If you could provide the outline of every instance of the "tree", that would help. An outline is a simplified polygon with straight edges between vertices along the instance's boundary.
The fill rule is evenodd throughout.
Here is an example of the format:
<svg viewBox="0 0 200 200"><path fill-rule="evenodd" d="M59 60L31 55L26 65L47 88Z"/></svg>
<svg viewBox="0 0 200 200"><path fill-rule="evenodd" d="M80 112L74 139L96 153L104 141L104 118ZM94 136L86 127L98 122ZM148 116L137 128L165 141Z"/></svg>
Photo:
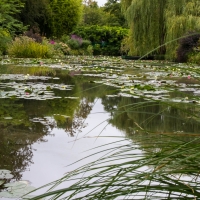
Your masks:
<svg viewBox="0 0 200 200"><path fill-rule="evenodd" d="M166 7L165 17L166 19L166 42L171 41L177 38L184 36L189 32L199 32L200 30L200 1L192 0L168 0L168 3ZM179 44L178 41L170 43L166 46L166 57L171 59L175 59L177 50Z"/></svg>
<svg viewBox="0 0 200 200"><path fill-rule="evenodd" d="M15 18L14 16L18 13L19 13L23 6L23 3L19 0L1 0L0 3L0 31L5 30L7 30L12 36L13 34L21 32L26 29L24 28L22 23L16 19Z"/></svg>
<svg viewBox="0 0 200 200"><path fill-rule="evenodd" d="M81 25L96 25L96 24L100 25L104 25L106 23L107 17L106 17L104 12L103 9L99 8L97 4L97 7L94 3L93 5L91 4L86 4L85 6L84 4L83 16L82 20Z"/></svg>
<svg viewBox="0 0 200 200"><path fill-rule="evenodd" d="M34 29L35 32L39 32L44 35L48 35L49 33L48 20L49 16L48 9L49 4L49 0L23 0L24 4L24 7L19 15L19 19L24 23L22 24L28 25L30 29Z"/></svg>
<svg viewBox="0 0 200 200"><path fill-rule="evenodd" d="M125 19L122 13L121 12L121 5L118 1L120 0L108 0L104 7L98 7L98 5L96 1L91 0L88 0L84 1L84 12L82 20L81 25L100 25L112 26L116 26L127 27L125 21Z"/></svg>
<svg viewBox="0 0 200 200"><path fill-rule="evenodd" d="M108 0L105 4L103 8L104 11L110 14L109 21L111 26L112 24L118 26L126 27L127 24L126 23L124 16L121 11L121 4L119 0Z"/></svg>
<svg viewBox="0 0 200 200"><path fill-rule="evenodd" d="M189 31L198 31L200 28L200 1L192 0L148 0L150 1L142 0L121 0L123 11L130 27L129 41L130 47L130 54L135 55L139 55L141 56L146 54L154 49L157 49L152 54L165 54L167 58L174 59L176 55L177 42L170 42L182 36ZM170 43L164 46L164 44L169 42Z"/></svg>
<svg viewBox="0 0 200 200"><path fill-rule="evenodd" d="M60 38L63 34L67 34L71 32L74 29L81 19L82 13L82 0L50 0L50 10L49 8L50 14L50 30L53 36Z"/></svg>
<svg viewBox="0 0 200 200"><path fill-rule="evenodd" d="M122 0L122 4L125 15L126 18L130 27L130 34L129 38L130 48L130 54L135 55L139 55L141 56L145 54L159 46L163 44L165 36L165 26L163 17L164 7L165 9L166 0L148 0L150 1L142 0L133 0L125 1L127 0ZM162 47L156 52L159 54L164 54L166 50Z"/></svg>

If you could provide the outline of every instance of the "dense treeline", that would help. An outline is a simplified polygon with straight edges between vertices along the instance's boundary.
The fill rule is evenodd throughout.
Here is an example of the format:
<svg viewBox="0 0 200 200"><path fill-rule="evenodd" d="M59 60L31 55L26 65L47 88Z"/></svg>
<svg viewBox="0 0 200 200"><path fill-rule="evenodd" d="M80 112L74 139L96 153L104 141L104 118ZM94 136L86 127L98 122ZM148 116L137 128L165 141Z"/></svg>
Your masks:
<svg viewBox="0 0 200 200"><path fill-rule="evenodd" d="M115 55L120 55L120 53L138 56L149 54L161 56L171 60L176 60L180 62L200 60L199 51L199 38L195 39L200 31L200 1L192 0L120 0L107 0L107 4L100 8L95 0L16 0L1 0L0 5L0 52L6 53L6 45L14 36L25 33L25 31L32 31L25 35L34 38L37 42L42 40L37 35L55 40L59 39L73 49L73 53L85 54L92 51L96 54ZM77 50L77 47L83 48L82 39L90 40L91 47L86 52ZM95 34L92 33L95 38L89 37L87 31L94 29ZM65 52L70 52L67 47L63 50L63 43L60 48ZM191 41L190 48L187 52L186 46ZM121 33L122 28L125 29L119 38L117 33ZM71 38L72 33L79 34L75 37ZM182 37L186 37L189 35L187 40L181 40ZM126 28L130 29L127 35ZM193 40L190 35L194 34ZM62 40L63 36L66 39ZM102 46L102 41L105 41ZM97 45L99 42L100 46ZM185 54L182 53L184 50Z"/></svg>
<svg viewBox="0 0 200 200"><path fill-rule="evenodd" d="M27 38L22 38L18 39L18 43L15 48L7 49L6 45L9 41L16 36L22 35L27 36L33 39L37 42L42 42L42 38L45 37L54 41L60 41L59 45L54 45L56 50L69 54L69 50L73 54L86 54L90 53L96 48L95 52L98 54L115 55L120 55L120 46L122 38L128 33L125 29L121 32L121 27L126 28L125 18L121 12L121 5L119 0L108 0L104 7L99 7L96 1L90 0L86 0L82 2L82 0L8 0L2 0L0 3L0 9L1 13L0 18L0 52L5 54L9 51L12 55L16 54L15 51L21 43L34 45ZM107 47L103 46L105 51L102 51L102 46L98 47L91 40L87 42L83 39L90 39L87 37L83 38L87 33L75 36L71 34L83 27L91 27L95 25L98 25L97 33L102 32L106 30L110 34L106 33L100 37L96 34L96 38L92 39L99 44L102 40L106 40ZM37 57L38 54L33 55L32 50L26 57L30 56ZM45 56L53 55L47 49ZM35 48L39 48L38 44L33 46ZM112 43L112 49L108 50L108 49ZM41 52L47 47L42 47ZM21 54L17 53L18 56L22 56L23 52ZM90 43L92 47L87 48ZM23 51L27 53L27 48Z"/></svg>
<svg viewBox="0 0 200 200"><path fill-rule="evenodd" d="M32 29L42 35L50 37L56 37L60 38L62 35L71 33L77 25L83 26L88 25L98 25L117 26L124 27L126 26L125 19L121 11L121 5L118 0L108 0L104 7L98 7L97 2L90 0L85 0L83 4L81 0L16 0L2 0L0 3L0 12L1 10L0 22L1 28L6 29L9 33L14 34L18 34L26 29Z"/></svg>

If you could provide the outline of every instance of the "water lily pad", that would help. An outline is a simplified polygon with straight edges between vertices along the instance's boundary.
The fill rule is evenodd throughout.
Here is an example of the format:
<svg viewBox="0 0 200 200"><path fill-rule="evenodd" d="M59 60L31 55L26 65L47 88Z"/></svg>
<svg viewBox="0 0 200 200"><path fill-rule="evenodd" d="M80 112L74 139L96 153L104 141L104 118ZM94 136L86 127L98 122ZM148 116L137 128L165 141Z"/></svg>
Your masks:
<svg viewBox="0 0 200 200"><path fill-rule="evenodd" d="M36 189L34 187L29 185L28 183L23 181L18 181L20 182L14 182L5 184L4 186L6 187L5 191L0 192L0 198L4 197L5 198L17 198L21 197L30 192ZM28 197L27 195L26 197Z"/></svg>
<svg viewBox="0 0 200 200"><path fill-rule="evenodd" d="M0 169L0 179L9 179L13 178L13 174L12 176L11 171L3 169Z"/></svg>

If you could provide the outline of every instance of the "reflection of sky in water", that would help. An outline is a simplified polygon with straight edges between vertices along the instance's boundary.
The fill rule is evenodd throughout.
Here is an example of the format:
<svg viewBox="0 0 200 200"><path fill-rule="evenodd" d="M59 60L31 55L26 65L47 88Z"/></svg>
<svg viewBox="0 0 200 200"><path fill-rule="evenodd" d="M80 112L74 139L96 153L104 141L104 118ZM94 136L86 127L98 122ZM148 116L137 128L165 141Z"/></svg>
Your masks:
<svg viewBox="0 0 200 200"><path fill-rule="evenodd" d="M77 137L69 137L67 133L62 129L54 128L51 134L55 134L54 138L50 135L43 138L48 142L36 143L31 146L36 150L33 153L33 164L29 166L29 171L24 172L22 180L29 180L32 184L32 186L38 187L60 178L67 172L72 170L88 162L95 161L93 160L101 155L94 156L66 168L66 166L95 152L93 151L83 152L97 146L103 145L123 138L101 137L97 139L93 137L98 135L105 136L123 136L124 134L111 125L107 125L107 122L99 124L109 118L109 113L99 113L104 111L102 103L101 105L101 100L98 100L91 111L92 114L89 115L85 122L88 126L84 128L82 132L78 134L78 141L73 142ZM100 124L99 126L93 130L92 129ZM86 138L81 138L86 135L87 134ZM104 129L105 125L107 127ZM116 143L112 145L117 145ZM108 147L105 147L106 150ZM87 132L92 131L89 133Z"/></svg>

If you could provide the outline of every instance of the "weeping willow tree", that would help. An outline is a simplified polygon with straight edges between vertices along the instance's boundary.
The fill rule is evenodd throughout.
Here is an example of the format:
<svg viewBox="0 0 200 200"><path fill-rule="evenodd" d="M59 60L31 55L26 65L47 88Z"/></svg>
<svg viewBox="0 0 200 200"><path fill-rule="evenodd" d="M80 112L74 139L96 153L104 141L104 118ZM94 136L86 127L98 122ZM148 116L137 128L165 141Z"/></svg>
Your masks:
<svg viewBox="0 0 200 200"><path fill-rule="evenodd" d="M200 1L194 0L134 0L121 0L122 5L122 9L124 13L130 27L129 40L130 50L129 54L134 55L139 55L141 56L146 54L154 49L157 49L152 53L160 55L166 54L168 58L173 59L175 57L177 42L172 42L166 45L162 45L166 43L182 36L186 33L190 31L198 31L200 28Z"/></svg>
<svg viewBox="0 0 200 200"><path fill-rule="evenodd" d="M199 32L200 30L200 1L198 0L168 0L168 4L167 5L165 14L166 22L166 28L167 32L166 37L166 42L168 42L180 37L181 37L191 32ZM173 59L176 57L176 52L178 44L178 39L177 41L169 43L166 47L166 58Z"/></svg>

